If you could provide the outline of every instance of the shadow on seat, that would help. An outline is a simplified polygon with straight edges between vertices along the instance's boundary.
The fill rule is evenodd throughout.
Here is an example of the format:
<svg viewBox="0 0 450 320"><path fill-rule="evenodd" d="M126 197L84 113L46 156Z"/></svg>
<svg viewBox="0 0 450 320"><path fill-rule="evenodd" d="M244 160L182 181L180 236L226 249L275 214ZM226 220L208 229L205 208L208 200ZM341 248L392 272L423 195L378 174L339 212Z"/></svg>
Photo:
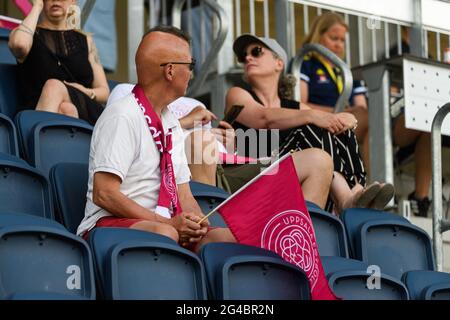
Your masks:
<svg viewBox="0 0 450 320"><path fill-rule="evenodd" d="M348 258L349 256L346 232L343 223L335 216L321 209L313 203L307 201L307 208L311 218L313 225L319 250L320 256L338 256Z"/></svg>
<svg viewBox="0 0 450 320"><path fill-rule="evenodd" d="M24 213L46 218L53 219L53 209L48 181L39 171L31 167L24 161L16 157L5 154L0 154L0 212L17 213Z"/></svg>
<svg viewBox="0 0 450 320"><path fill-rule="evenodd" d="M361 261L337 257L321 257L322 263L329 282L329 286L337 296L345 300L408 300L409 296L408 291L401 281L390 276L380 273L376 274L378 269L370 268L368 264Z"/></svg>
<svg viewBox="0 0 450 320"><path fill-rule="evenodd" d="M234 243L209 243L202 247L200 255L206 271L211 299L224 300L310 300L310 294L309 281L305 273L300 269L286 262L274 253L260 248Z"/></svg>
<svg viewBox="0 0 450 320"><path fill-rule="evenodd" d="M450 274L441 272L433 271L408 271L403 276L403 281L407 287L413 300L450 300Z"/></svg>
<svg viewBox="0 0 450 320"><path fill-rule="evenodd" d="M60 228L38 225L32 225L29 220L27 225L0 226L0 278L0 300L6 299L21 300L42 300L55 299L66 300L95 299L95 286L92 259L88 245L81 239ZM25 223L24 219L19 223Z"/></svg>
<svg viewBox="0 0 450 320"><path fill-rule="evenodd" d="M79 163L61 163L54 166L50 172L50 181L52 188L57 218L70 232L75 234L79 225L83 219L85 214L86 197L88 185L88 165Z"/></svg>
<svg viewBox="0 0 450 320"><path fill-rule="evenodd" d="M0 114L0 153L4 153L16 156L19 156L19 152L18 145L17 135L14 123L9 119L6 115Z"/></svg>
<svg viewBox="0 0 450 320"><path fill-rule="evenodd" d="M18 83L17 72L18 67L14 64L6 64L0 63L0 113L5 115L12 119L14 118L17 112L19 103Z"/></svg>
<svg viewBox="0 0 450 320"><path fill-rule="evenodd" d="M203 300L207 298L204 272L201 262L197 256L191 252L182 248L175 242L169 238L153 233L129 229L113 228L96 228L89 234L89 242L95 257L97 274L100 281L99 287L101 288L106 299L121 300Z"/></svg>
<svg viewBox="0 0 450 320"><path fill-rule="evenodd" d="M50 170L55 164L65 162L88 163L89 159L90 145L93 127L84 121L58 114L46 112L28 110L20 112L15 119L24 156L29 163L42 171L48 177Z"/></svg>

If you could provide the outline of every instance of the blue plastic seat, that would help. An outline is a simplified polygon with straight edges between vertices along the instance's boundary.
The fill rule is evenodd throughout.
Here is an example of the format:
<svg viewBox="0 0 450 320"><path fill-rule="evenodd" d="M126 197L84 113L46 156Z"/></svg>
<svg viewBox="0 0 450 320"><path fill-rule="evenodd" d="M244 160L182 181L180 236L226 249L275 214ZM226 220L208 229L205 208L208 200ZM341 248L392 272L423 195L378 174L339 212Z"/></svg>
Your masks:
<svg viewBox="0 0 450 320"><path fill-rule="evenodd" d="M309 280L302 270L286 262L274 253L260 248L234 243L209 243L202 247L200 254L207 275L210 297L219 300L310 300Z"/></svg>
<svg viewBox="0 0 450 320"><path fill-rule="evenodd" d="M88 246L83 240L62 229L37 225L13 225L0 227L0 287L0 300L7 299L32 300L62 299L66 300L73 299L95 299L95 286L92 257Z"/></svg>
<svg viewBox="0 0 450 320"><path fill-rule="evenodd" d="M12 64L6 64L0 63L0 113L5 115L12 119L14 118L17 112L19 101L18 87L17 66Z"/></svg>
<svg viewBox="0 0 450 320"><path fill-rule="evenodd" d="M399 221L379 220L377 221L370 221L365 223L356 237L357 247L357 254L364 261L371 265L378 265L384 274L390 275L400 280L404 272L415 270L435 270L435 265L431 241L427 233L421 229L409 223Z"/></svg>
<svg viewBox="0 0 450 320"><path fill-rule="evenodd" d="M70 232L75 233L85 214L86 197L88 184L88 165L79 163L61 163L56 165L51 169L50 176L50 181L54 197L55 207L58 219Z"/></svg>
<svg viewBox="0 0 450 320"><path fill-rule="evenodd" d="M403 281L409 290L410 294L412 300L450 300L450 274L441 272L433 271L408 271L403 276Z"/></svg>
<svg viewBox="0 0 450 320"><path fill-rule="evenodd" d="M329 285L336 296L345 300L409 300L409 295L407 289L401 281L383 273L379 274L379 282L380 286L377 288L369 288L368 283L375 285L374 280L371 278L372 274L368 264L362 261L332 256L334 257L321 257L324 270L329 281Z"/></svg>
<svg viewBox="0 0 450 320"><path fill-rule="evenodd" d="M101 288L106 299L121 300L202 300L207 298L204 272L201 262L197 256L191 252L182 248L174 241L169 238L153 233L129 229L113 228L97 228L89 233L89 242L96 260L96 268Z"/></svg>
<svg viewBox="0 0 450 320"><path fill-rule="evenodd" d="M343 214L343 219L352 248L354 258L361 260L371 265L376 265L380 267L382 273L393 277L400 280L403 274L408 271L415 270L434 270L434 259L431 244L431 240L426 232L410 223L402 217L395 214L373 210L365 209L348 209Z"/></svg>
<svg viewBox="0 0 450 320"><path fill-rule="evenodd" d="M344 226L341 220L312 203L307 202L307 208L311 218L313 225L319 250L319 254L322 256L337 256L347 258L349 257L347 242L347 238Z"/></svg>
<svg viewBox="0 0 450 320"><path fill-rule="evenodd" d="M59 114L29 110L20 112L16 118L16 123L25 159L32 165L39 169L48 176L51 168L56 164L61 162L88 163L89 159L90 145L93 127L84 121Z"/></svg>
<svg viewBox="0 0 450 320"><path fill-rule="evenodd" d="M4 153L16 156L19 156L19 152L18 145L17 135L14 123L9 119L6 115L0 114L0 153Z"/></svg>
<svg viewBox="0 0 450 320"><path fill-rule="evenodd" d="M62 231L68 231L65 227L59 223L53 220L46 218L44 218L27 214L0 212L0 228L7 226L38 226L51 228L58 229Z"/></svg>
<svg viewBox="0 0 450 320"><path fill-rule="evenodd" d="M343 221L348 238L348 244L350 252L350 256L357 259L361 260L360 256L356 254L356 250L355 246L357 245L356 237L359 233L363 224L369 221L380 220L385 220L398 221L408 223L410 222L408 220L398 215L386 212L376 210L368 209L356 208L352 208L344 211L341 216L342 221Z"/></svg>
<svg viewBox="0 0 450 320"><path fill-rule="evenodd" d="M227 192L219 188L201 183L192 181L190 183L190 188L193 195L205 215L212 211L216 207L219 205L230 196ZM211 226L218 227L227 227L225 222L219 213L215 212L209 219Z"/></svg>
<svg viewBox="0 0 450 320"><path fill-rule="evenodd" d="M29 166L25 161L13 156L5 154L0 154L0 215L2 212L13 213L23 213L51 219L54 219L53 210L48 180L39 171Z"/></svg>
<svg viewBox="0 0 450 320"><path fill-rule="evenodd" d="M10 31L8 29L0 28L0 64L15 64L16 62L15 57L14 57L9 49L8 44Z"/></svg>

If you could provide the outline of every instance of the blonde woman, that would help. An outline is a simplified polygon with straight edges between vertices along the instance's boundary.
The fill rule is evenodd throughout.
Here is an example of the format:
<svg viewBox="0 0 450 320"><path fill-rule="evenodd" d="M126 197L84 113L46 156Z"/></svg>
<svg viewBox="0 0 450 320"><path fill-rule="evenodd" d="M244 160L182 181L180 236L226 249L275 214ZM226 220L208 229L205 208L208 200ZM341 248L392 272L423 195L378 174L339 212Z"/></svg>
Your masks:
<svg viewBox="0 0 450 320"><path fill-rule="evenodd" d="M343 81L340 70L328 60L322 56L314 53L306 57L302 65L301 74L301 103L307 103L311 108L331 113L343 89ZM306 37L304 44L321 44L342 59L345 55L345 40L348 27L343 18L338 14L330 12L320 16L314 21L310 32ZM347 108L344 110L354 115L358 121L358 125L355 131L356 136L361 147L361 152L364 163L368 168L369 159L368 111L366 97L367 90L361 81L354 80L352 92Z"/></svg>
<svg viewBox="0 0 450 320"><path fill-rule="evenodd" d="M19 66L19 76L21 84L22 109L35 108L37 110L58 113L83 119L94 125L103 110L102 104L106 103L109 93L109 88L103 68L100 63L96 47L91 36L79 31L79 10L75 0L33 0L33 8L21 25L12 31L9 42L10 49L16 58Z"/></svg>

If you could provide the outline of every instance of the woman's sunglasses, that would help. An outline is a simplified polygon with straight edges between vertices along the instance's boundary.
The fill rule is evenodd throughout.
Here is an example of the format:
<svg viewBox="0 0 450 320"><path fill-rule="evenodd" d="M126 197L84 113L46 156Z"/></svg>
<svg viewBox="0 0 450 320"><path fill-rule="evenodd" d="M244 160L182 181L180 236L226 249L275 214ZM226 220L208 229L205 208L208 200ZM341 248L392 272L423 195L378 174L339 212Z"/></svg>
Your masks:
<svg viewBox="0 0 450 320"><path fill-rule="evenodd" d="M263 55L264 51L262 47L258 46L257 46L252 49L251 49L249 53L244 52L244 54L239 57L238 58L238 62L243 63L247 62L246 61L246 58L248 54L255 58L258 58Z"/></svg>

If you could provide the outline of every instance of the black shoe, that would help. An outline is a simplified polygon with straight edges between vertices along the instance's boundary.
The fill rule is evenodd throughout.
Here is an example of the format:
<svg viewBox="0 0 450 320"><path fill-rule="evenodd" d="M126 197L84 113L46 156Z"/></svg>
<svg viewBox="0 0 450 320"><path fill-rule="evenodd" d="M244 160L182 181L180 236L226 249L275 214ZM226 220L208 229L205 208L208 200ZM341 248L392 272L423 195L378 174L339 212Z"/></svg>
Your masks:
<svg viewBox="0 0 450 320"><path fill-rule="evenodd" d="M431 202L428 197L426 197L422 199L420 199L415 196L415 192L413 192L408 196L408 200L410 201L411 210L414 215L420 217L427 217L429 208L431 204Z"/></svg>

